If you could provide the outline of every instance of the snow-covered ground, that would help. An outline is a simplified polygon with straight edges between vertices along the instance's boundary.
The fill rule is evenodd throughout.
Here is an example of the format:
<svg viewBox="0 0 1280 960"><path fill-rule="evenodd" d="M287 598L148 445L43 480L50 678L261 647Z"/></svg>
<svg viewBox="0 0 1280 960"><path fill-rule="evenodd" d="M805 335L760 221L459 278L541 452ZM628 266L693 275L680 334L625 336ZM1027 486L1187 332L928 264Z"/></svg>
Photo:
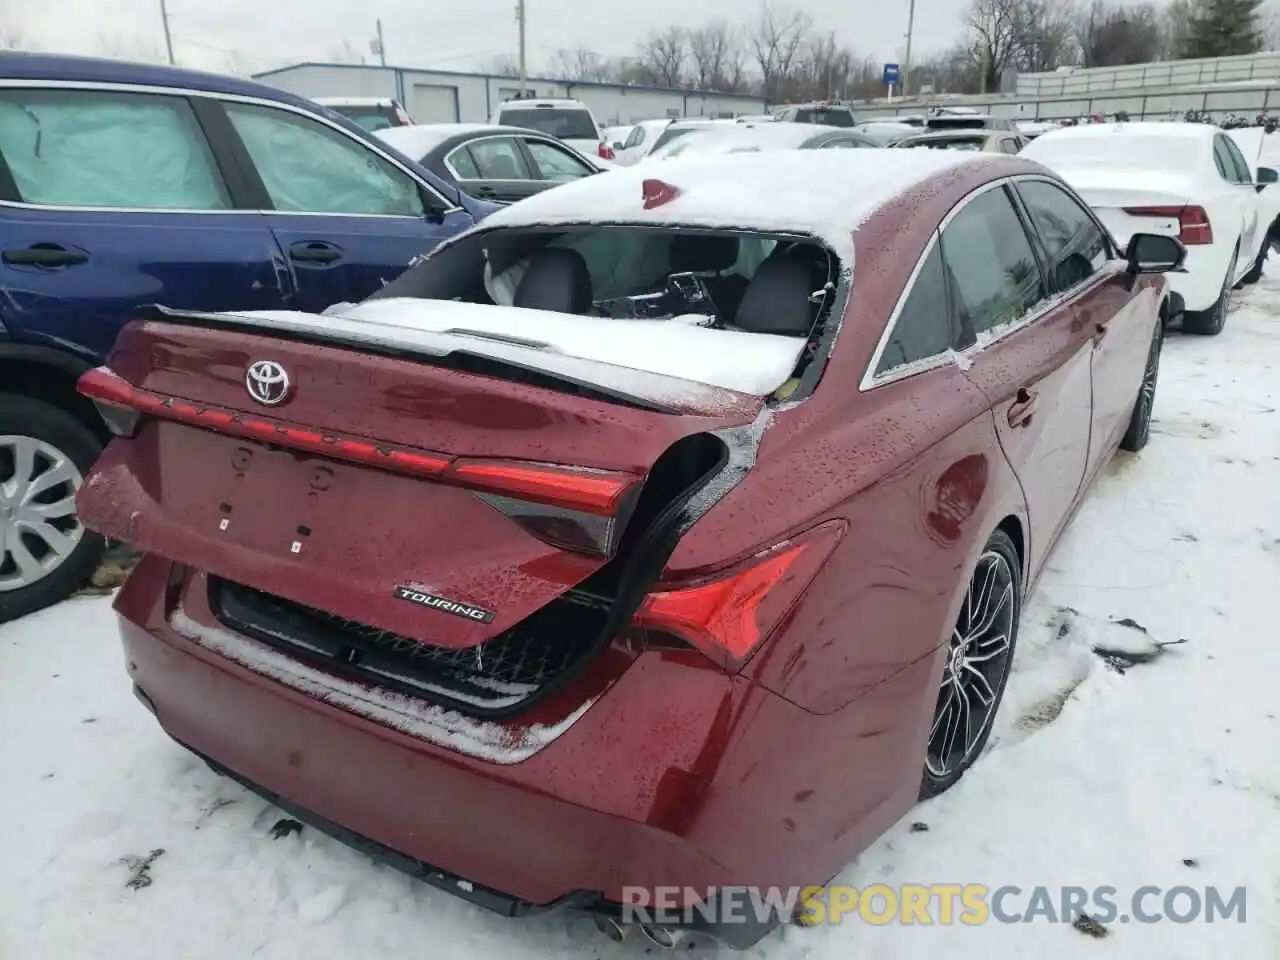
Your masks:
<svg viewBox="0 0 1280 960"><path fill-rule="evenodd" d="M840 927L787 928L747 955L772 960L890 958L1229 958L1275 960L1280 949L1280 626L1280 270L1245 295L1219 338L1168 338L1151 443L1140 456L1117 459L1077 518L1024 614L1018 661L989 753L954 792L918 808L846 871L843 880L860 887L876 882L1115 886L1123 897L1144 885L1248 887L1247 922L1115 924L1102 940L1051 923L874 927L855 918ZM640 956L645 943L614 946L582 920L502 921L377 865L312 831L272 839L279 813L202 765L166 739L128 691L107 599L79 599L0 629L0 954L4 960L206 960L393 960ZM1145 636L1117 618L1135 620L1157 641L1187 640L1151 661L1118 672L1091 651L1096 644L1129 647ZM136 890L126 884L138 874L152 881Z"/></svg>

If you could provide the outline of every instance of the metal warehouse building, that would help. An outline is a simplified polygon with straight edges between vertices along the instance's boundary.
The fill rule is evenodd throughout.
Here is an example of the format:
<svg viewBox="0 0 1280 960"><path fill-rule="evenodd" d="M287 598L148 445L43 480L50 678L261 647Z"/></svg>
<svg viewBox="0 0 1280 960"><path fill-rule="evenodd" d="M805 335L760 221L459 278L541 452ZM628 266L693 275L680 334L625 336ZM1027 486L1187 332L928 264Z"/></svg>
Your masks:
<svg viewBox="0 0 1280 960"><path fill-rule="evenodd" d="M518 95L518 80L508 76L390 67L316 63L303 63L256 74L253 79L308 98L345 96L394 98L404 105L415 122L488 122L493 110L502 102ZM649 119L683 116L728 116L765 113L765 101L758 97L650 87L528 78L529 94L541 97L572 97L587 104L601 125L621 125Z"/></svg>

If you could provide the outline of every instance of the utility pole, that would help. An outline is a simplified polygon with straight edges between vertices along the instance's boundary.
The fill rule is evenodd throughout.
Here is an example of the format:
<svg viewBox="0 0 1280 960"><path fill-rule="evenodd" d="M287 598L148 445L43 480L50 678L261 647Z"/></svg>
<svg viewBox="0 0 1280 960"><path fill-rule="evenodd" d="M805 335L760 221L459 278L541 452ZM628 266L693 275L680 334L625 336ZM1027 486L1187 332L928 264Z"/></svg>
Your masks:
<svg viewBox="0 0 1280 960"><path fill-rule="evenodd" d="M166 0L160 0L160 10L168 57L168 61L170 65L176 65L170 28Z"/></svg>
<svg viewBox="0 0 1280 960"><path fill-rule="evenodd" d="M520 95L523 99L527 94L527 71L526 48L526 0L517 0L516 14L519 31L519 69Z"/></svg>
<svg viewBox="0 0 1280 960"><path fill-rule="evenodd" d="M377 52L380 58L380 63L382 67L386 67L385 45L382 20L379 17L376 22L377 34Z"/></svg>
<svg viewBox="0 0 1280 960"><path fill-rule="evenodd" d="M915 6L916 0L910 0L904 62L902 71L901 86L904 97L910 97L910 78Z"/></svg>

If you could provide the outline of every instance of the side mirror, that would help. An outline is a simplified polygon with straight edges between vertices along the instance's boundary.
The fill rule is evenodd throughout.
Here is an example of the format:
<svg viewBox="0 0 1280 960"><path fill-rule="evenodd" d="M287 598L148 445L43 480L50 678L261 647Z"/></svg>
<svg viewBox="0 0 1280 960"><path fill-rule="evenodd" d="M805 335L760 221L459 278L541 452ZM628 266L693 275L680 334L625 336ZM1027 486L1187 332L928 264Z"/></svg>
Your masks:
<svg viewBox="0 0 1280 960"><path fill-rule="evenodd" d="M1258 167L1257 172L1257 189L1259 193L1268 185L1280 182L1280 172L1273 168L1267 167Z"/></svg>
<svg viewBox="0 0 1280 960"><path fill-rule="evenodd" d="M1186 248L1179 239L1167 235L1143 233L1136 233L1131 236L1126 253L1129 274L1149 274L1175 272L1181 269L1186 256Z"/></svg>

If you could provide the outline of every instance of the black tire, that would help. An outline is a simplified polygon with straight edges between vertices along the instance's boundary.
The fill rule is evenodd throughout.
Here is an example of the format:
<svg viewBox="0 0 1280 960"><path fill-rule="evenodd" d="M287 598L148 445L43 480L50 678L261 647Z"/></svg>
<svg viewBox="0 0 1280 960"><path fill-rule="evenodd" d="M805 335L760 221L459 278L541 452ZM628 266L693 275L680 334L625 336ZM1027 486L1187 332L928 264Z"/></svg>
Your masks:
<svg viewBox="0 0 1280 960"><path fill-rule="evenodd" d="M72 415L50 404L24 396L0 393L0 435L32 438L57 450L73 464L82 478L86 477L101 451L101 443L87 427ZM103 538L85 529L79 541L55 567L27 585L11 589L0 589L0 623L10 621L63 600L84 585L97 567L104 550ZM14 466L4 452L0 452L0 483L14 475ZM0 577L15 568L7 551L0 551Z"/></svg>
<svg viewBox="0 0 1280 960"><path fill-rule="evenodd" d="M1269 238L1262 246L1253 264L1248 272L1243 277L1241 283L1245 285L1250 285L1255 284L1260 280L1262 276L1270 245Z"/></svg>
<svg viewBox="0 0 1280 960"><path fill-rule="evenodd" d="M1229 299L1233 284L1232 278L1238 261L1239 249L1237 245L1225 275L1223 285L1218 299L1210 309L1203 311L1185 311L1183 317L1182 329L1184 333L1207 336L1219 334L1224 326L1229 307Z"/></svg>
<svg viewBox="0 0 1280 960"><path fill-rule="evenodd" d="M1140 451L1148 444L1164 336L1165 325L1163 316L1157 321L1153 334L1143 378L1127 430L1120 443L1120 449L1134 453Z"/></svg>
<svg viewBox="0 0 1280 960"><path fill-rule="evenodd" d="M998 529L990 537L971 576L957 624L953 630L947 661L944 665L930 731L919 798L923 800L939 795L955 785L981 754L987 742L1007 684L1016 644L1022 597L1021 566L1017 549L1011 538ZM963 678L976 669L973 664L986 665L980 672L986 684L972 688L991 699L979 724L975 725L970 706L972 700L963 692L957 694ZM940 749L939 735L944 739L954 715L958 733L961 723L965 726L966 742L958 757L951 751ZM973 610L975 598L982 601L985 576L999 576L993 583L986 607L980 601L978 611ZM987 613L991 611L993 634L968 629L980 625ZM1006 642L998 656L986 656L997 649L994 639L1001 631ZM971 637L968 643L957 643L957 637ZM962 701L967 705L962 709L952 706ZM987 610L998 602L1002 605Z"/></svg>

